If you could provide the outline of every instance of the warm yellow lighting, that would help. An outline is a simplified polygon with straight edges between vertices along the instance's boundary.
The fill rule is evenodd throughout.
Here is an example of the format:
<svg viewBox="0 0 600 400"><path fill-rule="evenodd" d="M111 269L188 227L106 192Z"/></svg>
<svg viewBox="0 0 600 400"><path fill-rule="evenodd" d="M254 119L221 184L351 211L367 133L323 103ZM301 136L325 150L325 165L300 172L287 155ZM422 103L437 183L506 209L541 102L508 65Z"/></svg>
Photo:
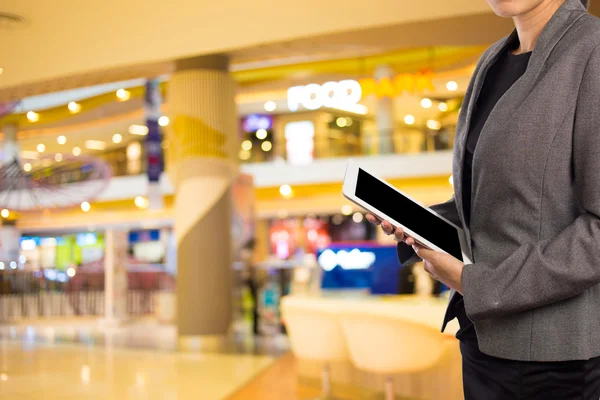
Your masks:
<svg viewBox="0 0 600 400"><path fill-rule="evenodd" d="M139 142L131 142L127 147L126 151L127 159L131 161L134 160L138 160L140 159L142 150L141 145Z"/></svg>
<svg viewBox="0 0 600 400"><path fill-rule="evenodd" d="M281 195L285 197L289 197L292 193L292 189L290 185L285 184L281 186L280 185L279 191Z"/></svg>
<svg viewBox="0 0 600 400"><path fill-rule="evenodd" d="M241 149L238 154L239 158L244 161L250 159L251 155L251 154L249 151Z"/></svg>
<svg viewBox="0 0 600 400"><path fill-rule="evenodd" d="M266 130L264 129L259 129L256 133L256 137L260 140L265 140L268 134Z"/></svg>
<svg viewBox="0 0 600 400"><path fill-rule="evenodd" d="M428 120L426 124L429 129L434 130L440 130L441 128L441 124L439 121L433 120Z"/></svg>
<svg viewBox="0 0 600 400"><path fill-rule="evenodd" d="M87 202L83 202L82 201L81 206L82 211L86 212L90 211L91 207L89 203Z"/></svg>
<svg viewBox="0 0 600 400"><path fill-rule="evenodd" d="M131 124L129 128L129 133L136 135L143 136L147 135L148 133L148 127L144 125Z"/></svg>
<svg viewBox="0 0 600 400"><path fill-rule="evenodd" d="M38 144L36 148L38 152L42 153L43 152L44 152L46 148L45 145L40 143L41 144Z"/></svg>
<svg viewBox="0 0 600 400"><path fill-rule="evenodd" d="M242 149L246 151L248 151L252 149L252 142L249 140L244 140L241 145Z"/></svg>
<svg viewBox="0 0 600 400"><path fill-rule="evenodd" d="M2 74L4 70L2 69L4 68L0 68L0 76Z"/></svg>
<svg viewBox="0 0 600 400"><path fill-rule="evenodd" d="M420 103L422 107L428 109L432 107L433 103L431 99L427 98L423 98Z"/></svg>
<svg viewBox="0 0 600 400"><path fill-rule="evenodd" d="M23 166L24 171L26 172L30 172L32 169L32 165L29 163L25 163Z"/></svg>
<svg viewBox="0 0 600 400"><path fill-rule="evenodd" d="M74 147L72 151L72 154L75 156L79 156L81 153L81 148L79 147Z"/></svg>
<svg viewBox="0 0 600 400"><path fill-rule="evenodd" d="M57 143L61 145L62 145L66 144L67 140L65 136L63 135L57 137Z"/></svg>
<svg viewBox="0 0 600 400"><path fill-rule="evenodd" d="M39 119L39 114L35 112L32 111L28 111L26 115L28 120L31 122L37 122Z"/></svg>
<svg viewBox="0 0 600 400"><path fill-rule="evenodd" d="M86 140L84 144L87 149L94 150L105 150L106 146L106 143L102 141L96 140Z"/></svg>
<svg viewBox="0 0 600 400"><path fill-rule="evenodd" d="M358 213L354 213L352 218L355 223L360 223L362 222L364 217L362 213L356 212Z"/></svg>
<svg viewBox="0 0 600 400"><path fill-rule="evenodd" d="M134 200L135 205L139 208L144 208L148 207L149 200L144 197L140 196L137 196Z"/></svg>
<svg viewBox="0 0 600 400"><path fill-rule="evenodd" d="M448 111L448 107L447 103L443 102L442 102L438 104L438 107L440 111L444 112Z"/></svg>
<svg viewBox="0 0 600 400"><path fill-rule="evenodd" d="M341 211L343 215L347 216L351 214L353 210L351 205L345 204L347 205L342 206Z"/></svg>
<svg viewBox="0 0 600 400"><path fill-rule="evenodd" d="M346 118L340 117L336 119L336 125L341 128L342 128L347 126L347 122Z"/></svg>
<svg viewBox="0 0 600 400"><path fill-rule="evenodd" d="M158 120L158 124L162 127L164 127L168 126L169 122L170 122L169 117L165 116L161 116Z"/></svg>
<svg viewBox="0 0 600 400"><path fill-rule="evenodd" d="M270 151L272 148L272 143L269 141L264 141L261 145L261 149L266 152Z"/></svg>
<svg viewBox="0 0 600 400"><path fill-rule="evenodd" d="M4 218L8 218L10 213L8 209L2 209L0 213L0 215Z"/></svg>
<svg viewBox="0 0 600 400"><path fill-rule="evenodd" d="M276 103L273 101L269 101L264 104L264 109L269 112L275 111L277 107Z"/></svg>
<svg viewBox="0 0 600 400"><path fill-rule="evenodd" d="M55 158L54 156L56 162L62 162L63 160L63 155L60 153L55 154Z"/></svg>
<svg viewBox="0 0 600 400"><path fill-rule="evenodd" d="M404 117L404 122L408 125L412 125L414 124L416 120L414 116L409 114Z"/></svg>
<svg viewBox="0 0 600 400"><path fill-rule="evenodd" d="M457 82L453 81L449 81L448 83L447 81L446 88L450 91L456 91L458 89L458 85Z"/></svg>
<svg viewBox="0 0 600 400"><path fill-rule="evenodd" d="M67 275L71 278L73 278L76 274L76 270L73 268L71 267L67 269Z"/></svg>
<svg viewBox="0 0 600 400"><path fill-rule="evenodd" d="M453 177L452 174L449 178L449 181L450 185L454 186L453 185Z"/></svg>
<svg viewBox="0 0 600 400"><path fill-rule="evenodd" d="M121 101L127 101L130 97L131 96L130 92L124 89L118 89L116 93L117 98Z"/></svg>
<svg viewBox="0 0 600 400"><path fill-rule="evenodd" d="M68 108L70 112L74 114L79 112L81 109L81 105L75 102L71 102L68 104Z"/></svg>
<svg viewBox="0 0 600 400"><path fill-rule="evenodd" d="M112 137L112 139L113 143L117 144L122 142L122 135L118 134L120 133L115 133Z"/></svg>

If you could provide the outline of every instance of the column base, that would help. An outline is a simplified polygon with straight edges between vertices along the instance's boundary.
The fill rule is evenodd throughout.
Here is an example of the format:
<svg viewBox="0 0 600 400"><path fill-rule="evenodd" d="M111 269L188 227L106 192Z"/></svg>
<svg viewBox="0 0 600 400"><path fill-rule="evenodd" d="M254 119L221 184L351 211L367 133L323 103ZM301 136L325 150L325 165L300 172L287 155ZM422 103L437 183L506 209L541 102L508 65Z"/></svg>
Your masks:
<svg viewBox="0 0 600 400"><path fill-rule="evenodd" d="M178 346L179 350L187 352L224 352L229 348L230 340L229 335L187 335L178 337Z"/></svg>

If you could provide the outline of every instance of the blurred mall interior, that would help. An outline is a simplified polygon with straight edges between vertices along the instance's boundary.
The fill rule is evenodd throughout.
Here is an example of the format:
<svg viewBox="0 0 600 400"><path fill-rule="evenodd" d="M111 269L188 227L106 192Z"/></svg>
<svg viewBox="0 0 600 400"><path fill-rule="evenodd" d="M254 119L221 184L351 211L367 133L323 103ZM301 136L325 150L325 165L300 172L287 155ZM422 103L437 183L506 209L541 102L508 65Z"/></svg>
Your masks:
<svg viewBox="0 0 600 400"><path fill-rule="evenodd" d="M361 211L342 197L341 188L346 161L351 158L428 206L449 199L452 193L451 158L457 114L476 62L483 50L512 29L512 21L495 17L484 0L380 1L351 4L341 0L286 2L228 0L214 3L185 0L106 0L102 2L21 0L3 0L0 4L0 124L2 138L0 194L0 399L304 399L329 394L346 399L377 399L393 392L401 399L462 399L460 360L455 326L438 334L448 294L417 266L400 268L392 241L368 223ZM425 347L413 338L421 332L436 333Z"/></svg>

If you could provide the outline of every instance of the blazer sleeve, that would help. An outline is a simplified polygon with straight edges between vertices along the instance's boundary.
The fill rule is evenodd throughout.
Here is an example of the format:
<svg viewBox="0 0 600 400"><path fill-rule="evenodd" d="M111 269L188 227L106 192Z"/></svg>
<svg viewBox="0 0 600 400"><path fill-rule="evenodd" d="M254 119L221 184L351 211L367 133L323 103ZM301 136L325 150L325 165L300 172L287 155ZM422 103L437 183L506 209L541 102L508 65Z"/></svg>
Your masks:
<svg viewBox="0 0 600 400"><path fill-rule="evenodd" d="M523 245L498 265L493 266L484 262L464 266L462 274L462 288L467 315L473 321L505 316L543 306L573 297L600 283L600 181L599 176L600 166L600 47L595 48L586 66L576 105L573 139L574 176L578 199L584 211L574 222L552 238L538 242Z"/></svg>
<svg viewBox="0 0 600 400"><path fill-rule="evenodd" d="M458 215L456 203L454 197L446 202L432 206L430 208L456 225L461 226L462 224ZM420 261L420 259L411 247L400 241L397 246L397 250L398 258L402 266L415 264Z"/></svg>

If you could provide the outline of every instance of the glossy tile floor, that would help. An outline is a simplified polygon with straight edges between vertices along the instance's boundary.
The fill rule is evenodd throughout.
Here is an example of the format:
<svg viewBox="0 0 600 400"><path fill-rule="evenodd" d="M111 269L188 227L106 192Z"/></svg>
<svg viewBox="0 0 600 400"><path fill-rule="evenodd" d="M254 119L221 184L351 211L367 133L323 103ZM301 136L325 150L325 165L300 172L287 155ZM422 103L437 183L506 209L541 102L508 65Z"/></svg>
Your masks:
<svg viewBox="0 0 600 400"><path fill-rule="evenodd" d="M115 348L109 345L97 346L65 344L40 344L28 341L0 340L0 399L20 400L25 399L65 400L70 399L153 399L176 400L191 399L214 400L226 398L236 392L275 360L268 356L220 354L199 354Z"/></svg>
<svg viewBox="0 0 600 400"><path fill-rule="evenodd" d="M97 320L80 319L16 323L0 325L0 400L111 399L210 400L227 399L249 384L251 380L267 370L275 361L278 356L287 352L289 347L285 336L265 337L254 340L248 335L239 334L232 337L226 348L217 353L187 353L177 351L177 339L175 326L160 324L152 320L123 324L117 327L107 325Z"/></svg>

